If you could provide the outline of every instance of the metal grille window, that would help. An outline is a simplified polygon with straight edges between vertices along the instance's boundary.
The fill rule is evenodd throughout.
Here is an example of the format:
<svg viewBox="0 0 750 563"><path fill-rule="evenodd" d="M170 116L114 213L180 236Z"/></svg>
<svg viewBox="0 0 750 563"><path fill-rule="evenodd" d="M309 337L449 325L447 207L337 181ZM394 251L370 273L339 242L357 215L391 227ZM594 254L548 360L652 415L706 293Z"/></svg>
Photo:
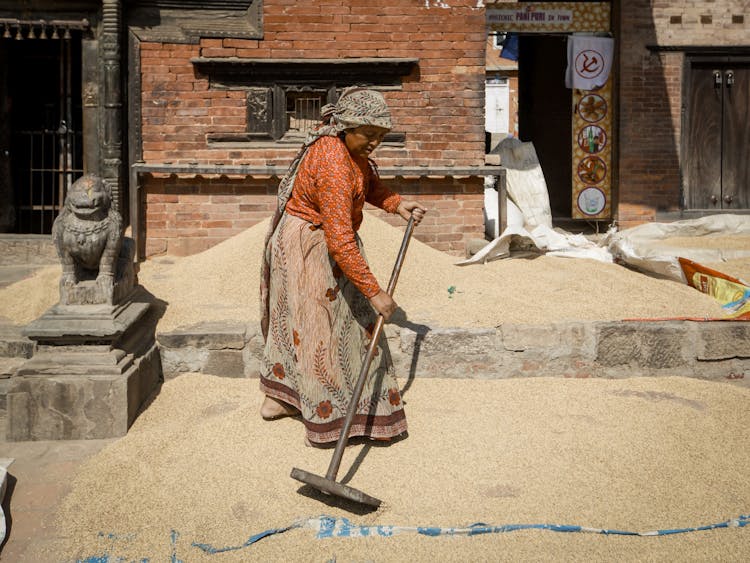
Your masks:
<svg viewBox="0 0 750 563"><path fill-rule="evenodd" d="M64 32L31 26L28 31L21 25L22 32L11 39L7 37L0 38L0 60L5 62L0 78L0 147L7 162L0 169L0 192L4 195L2 204L13 206L15 224L4 226L18 233L47 234L51 232L53 222L63 205L68 188L83 173L82 119L81 34L79 30L66 28Z"/></svg>
<svg viewBox="0 0 750 563"><path fill-rule="evenodd" d="M247 135L252 139L270 139L282 142L298 142L299 138L304 136L319 122L321 108L336 99L336 87L327 89L303 86L275 85L271 87L248 88L246 101L247 113Z"/></svg>
<svg viewBox="0 0 750 563"><path fill-rule="evenodd" d="M296 133L305 134L311 130L317 123L320 117L320 111L325 102L325 96L322 92L317 94L306 92L289 92L286 97L286 129L287 133Z"/></svg>

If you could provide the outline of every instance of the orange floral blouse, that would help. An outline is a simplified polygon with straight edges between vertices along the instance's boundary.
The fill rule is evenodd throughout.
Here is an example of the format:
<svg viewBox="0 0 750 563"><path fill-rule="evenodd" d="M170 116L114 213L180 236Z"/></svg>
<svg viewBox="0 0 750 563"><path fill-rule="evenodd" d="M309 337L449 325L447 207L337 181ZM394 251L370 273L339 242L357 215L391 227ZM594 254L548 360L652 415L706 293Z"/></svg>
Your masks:
<svg viewBox="0 0 750 563"><path fill-rule="evenodd" d="M395 213L402 198L384 186L366 159L352 157L343 141L336 137L324 136L311 145L299 166L292 193L286 205L286 212L301 218L318 227L322 227L329 252L349 280L369 299L380 291L380 286L359 250L355 235L363 220L363 208L366 201L390 213Z"/></svg>

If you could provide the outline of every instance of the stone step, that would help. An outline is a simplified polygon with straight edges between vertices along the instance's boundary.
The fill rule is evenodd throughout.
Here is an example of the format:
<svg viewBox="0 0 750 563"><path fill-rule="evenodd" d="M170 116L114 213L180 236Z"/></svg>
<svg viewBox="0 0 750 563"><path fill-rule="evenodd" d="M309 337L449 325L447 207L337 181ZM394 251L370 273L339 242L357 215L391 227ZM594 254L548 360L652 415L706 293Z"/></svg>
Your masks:
<svg viewBox="0 0 750 563"><path fill-rule="evenodd" d="M7 358L19 358L28 359L33 355L34 347L34 342L22 334L23 326L0 322L0 359Z"/></svg>
<svg viewBox="0 0 750 563"><path fill-rule="evenodd" d="M27 358L14 357L10 358L6 357L2 357L0 360L0 382L13 376L16 372L19 367L27 361Z"/></svg>
<svg viewBox="0 0 750 563"><path fill-rule="evenodd" d="M35 265L58 264L59 260L51 235L15 234L2 233L0 239L0 262L3 266L20 265Z"/></svg>
<svg viewBox="0 0 750 563"><path fill-rule="evenodd" d="M245 377L256 374L259 365L257 359L262 349L262 344L257 335L248 334L248 327L245 323L225 322L206 322L155 335L159 346L163 376L168 379L185 372L198 372L227 377Z"/></svg>
<svg viewBox="0 0 750 563"><path fill-rule="evenodd" d="M26 358L22 358L14 357L15 358L0 357L0 416L4 416L7 412L7 394L12 377L20 366L26 362Z"/></svg>

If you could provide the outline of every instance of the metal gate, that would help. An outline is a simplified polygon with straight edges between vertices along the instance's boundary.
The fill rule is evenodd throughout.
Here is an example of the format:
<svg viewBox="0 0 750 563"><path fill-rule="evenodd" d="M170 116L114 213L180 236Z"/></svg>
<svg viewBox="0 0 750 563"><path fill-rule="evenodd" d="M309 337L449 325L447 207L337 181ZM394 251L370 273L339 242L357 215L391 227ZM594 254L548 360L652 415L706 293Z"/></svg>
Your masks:
<svg viewBox="0 0 750 563"><path fill-rule="evenodd" d="M11 173L16 219L15 231L19 233L48 234L63 204L68 188L83 172L81 101L81 44L80 33L66 29L64 33L18 26L14 37L6 37L3 42L8 66L6 89L11 101L9 116L11 124Z"/></svg>

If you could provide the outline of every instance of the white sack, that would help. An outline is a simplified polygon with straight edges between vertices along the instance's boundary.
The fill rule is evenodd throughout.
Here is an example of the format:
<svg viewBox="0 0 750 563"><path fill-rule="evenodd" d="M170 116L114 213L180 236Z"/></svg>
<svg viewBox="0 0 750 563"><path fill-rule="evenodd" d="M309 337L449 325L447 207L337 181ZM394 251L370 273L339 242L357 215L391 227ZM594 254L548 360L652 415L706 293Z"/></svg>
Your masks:
<svg viewBox="0 0 750 563"><path fill-rule="evenodd" d="M506 188L507 194L522 212L526 225L533 227L543 225L552 228L552 218L547 188L544 176L532 142L521 142L518 138L508 137L498 145L501 165L506 169Z"/></svg>
<svg viewBox="0 0 750 563"><path fill-rule="evenodd" d="M718 214L691 220L684 220L667 223L647 223L625 230L609 234L607 238L608 249L616 259L633 267L658 276L686 283L687 281L677 258L681 257L701 264L718 262L750 256L750 249L730 250L697 248L671 247L660 241L673 237L688 237L745 235L750 236L750 216L744 215Z"/></svg>

